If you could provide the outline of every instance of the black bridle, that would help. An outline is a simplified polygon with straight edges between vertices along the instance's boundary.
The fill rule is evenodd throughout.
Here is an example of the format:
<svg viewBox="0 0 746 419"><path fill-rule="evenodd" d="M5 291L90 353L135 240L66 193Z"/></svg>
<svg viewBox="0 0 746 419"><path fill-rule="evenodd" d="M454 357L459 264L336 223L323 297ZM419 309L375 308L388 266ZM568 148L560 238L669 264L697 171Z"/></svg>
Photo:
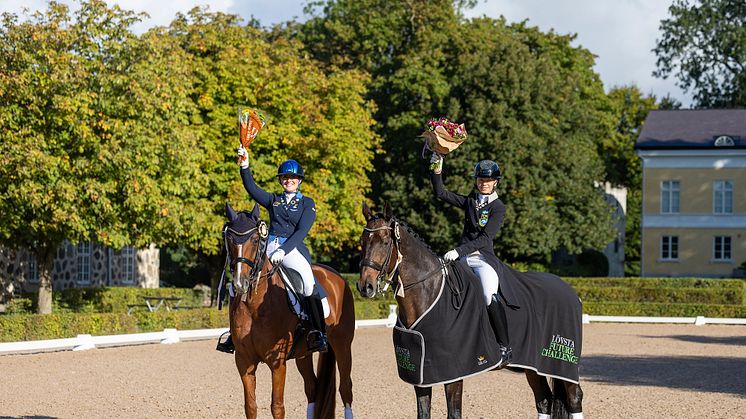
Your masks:
<svg viewBox="0 0 746 419"><path fill-rule="evenodd" d="M360 268L367 266L379 272L376 278L376 293L382 288L382 283L384 292L389 285L394 286L394 278L396 275L402 258L402 254L400 250L400 238L399 225L396 219L392 219L391 224L375 228L365 227L363 231L371 233L378 231L388 230L393 232L393 237L390 237L386 252L386 256L382 265L368 258L360 260ZM396 255L396 261L392 269L390 266L395 253ZM369 224L378 218L373 218L368 221ZM385 271L390 268L389 272Z"/></svg>
<svg viewBox="0 0 746 419"><path fill-rule="evenodd" d="M381 231L388 230L393 232L393 237L389 237L389 241L384 262L380 264L369 258L365 258L360 261L360 267L367 266L379 272L376 278L377 293L381 290L385 291L391 285L395 292L401 290L403 295L403 291L407 290L430 279L438 271L442 272L442 278L448 283L447 266L454 262L445 262L442 258L438 258L440 266L438 268L426 273L417 280L404 284L400 280L395 283L403 256L400 250L401 241L400 228L399 222L393 217L390 223L391 224L373 228L365 226L364 232L372 233L376 231ZM396 263L392 269L390 266L396 252ZM367 221L367 225L380 218L373 217ZM456 289L456 293L460 294L460 290ZM448 285L453 289L452 283ZM385 271L390 268L390 272Z"/></svg>
<svg viewBox="0 0 746 419"><path fill-rule="evenodd" d="M245 301L246 295L251 289L255 289L262 275L261 274L265 261L265 254L268 243L268 229L266 223L260 220L256 226L245 231L237 231L230 227L230 223L226 223L223 228L223 235L226 252L226 264L230 271L235 289L236 295L241 295L242 301ZM250 242L257 244L253 260L243 257L242 247ZM240 266L243 262L250 267L248 278L248 284L243 282L240 275L241 271ZM229 246L229 242L238 247L237 257L232 258ZM222 285L224 280L226 269L224 268L218 289L222 289ZM240 237L245 238L239 242L232 237Z"/></svg>

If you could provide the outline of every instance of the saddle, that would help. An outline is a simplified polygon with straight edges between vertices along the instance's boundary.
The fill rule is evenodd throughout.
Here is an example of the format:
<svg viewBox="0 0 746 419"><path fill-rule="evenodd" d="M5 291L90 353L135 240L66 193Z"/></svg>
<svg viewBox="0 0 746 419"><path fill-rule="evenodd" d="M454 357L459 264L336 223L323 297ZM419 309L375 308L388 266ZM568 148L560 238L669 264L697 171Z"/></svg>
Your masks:
<svg viewBox="0 0 746 419"><path fill-rule="evenodd" d="M285 286L287 294L288 303L291 309L297 316L303 320L307 320L307 314L303 312L303 308L300 303L299 292L303 287L303 281L299 272L281 265L278 270ZM314 278L314 285L318 292L321 299L324 310L324 317L327 318L329 316L330 312L327 296L328 294L315 277Z"/></svg>

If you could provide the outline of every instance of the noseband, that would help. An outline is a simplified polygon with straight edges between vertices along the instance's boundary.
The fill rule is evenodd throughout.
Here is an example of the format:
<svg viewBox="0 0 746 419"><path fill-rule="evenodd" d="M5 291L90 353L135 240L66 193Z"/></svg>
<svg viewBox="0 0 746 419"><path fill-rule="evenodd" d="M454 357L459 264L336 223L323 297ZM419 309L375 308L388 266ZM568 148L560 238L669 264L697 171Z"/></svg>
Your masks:
<svg viewBox="0 0 746 419"><path fill-rule="evenodd" d="M268 244L268 229L266 223L260 220L256 226L245 231L237 231L230 227L228 223L224 224L223 235L226 252L226 263L231 272L236 294L241 296L241 300L245 301L247 295L250 289L255 288L260 278L265 259L264 255ZM243 257L243 245L257 233L259 237L259 241L253 260ZM247 282L241 281L241 264L247 264L250 268ZM232 259L229 246L229 241L238 247L237 256ZM233 236L245 238L239 243L233 240ZM221 276L220 287L222 287L222 283L225 275L225 267Z"/></svg>
<svg viewBox="0 0 746 419"><path fill-rule="evenodd" d="M400 238L399 223L394 219L390 225L374 228L365 227L363 231L371 233L377 231L388 230L393 231L393 236L388 245L384 262L380 264L370 259L362 259L360 262L360 268L367 266L379 272L376 278L377 288L377 293L383 287L384 292L388 289L389 285L393 285L393 279L397 272L403 256L400 250ZM395 265L390 272L386 272L386 268L391 264L391 260L394 254L394 246L396 246L396 252L397 256Z"/></svg>

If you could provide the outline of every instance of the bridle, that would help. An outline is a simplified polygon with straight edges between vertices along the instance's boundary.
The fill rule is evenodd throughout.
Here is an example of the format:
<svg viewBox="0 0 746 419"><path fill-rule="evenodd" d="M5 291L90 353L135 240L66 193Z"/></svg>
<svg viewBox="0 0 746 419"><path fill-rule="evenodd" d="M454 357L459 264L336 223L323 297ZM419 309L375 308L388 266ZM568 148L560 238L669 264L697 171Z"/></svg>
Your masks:
<svg viewBox="0 0 746 419"><path fill-rule="evenodd" d="M393 236L387 247L386 256L382 265L368 258L360 260L360 267L367 266L379 272L376 278L376 292L385 291L392 285L398 296L404 296L404 291L424 282L430 279L434 273L440 271L442 280L447 280L447 266L453 262L446 262L442 259L438 258L440 266L436 269L426 273L417 280L404 284L398 276L398 272L403 256L400 250L401 246L400 223L393 217L389 225L372 228L366 226L363 231L371 233L378 231L388 230L393 232ZM396 261L391 269L392 260L396 251ZM380 218L374 217L368 220L368 224Z"/></svg>
<svg viewBox="0 0 746 419"><path fill-rule="evenodd" d="M226 223L223 228L223 235L226 253L226 263L233 279L234 289L236 295L240 295L242 301L246 301L246 296L251 289L255 289L262 275L261 274L265 261L264 255L268 244L268 229L266 223L260 219L256 226L245 231L238 231L230 227L230 223ZM254 261L243 257L243 248L249 241L256 242L252 237L258 236L258 244L254 256ZM241 272L241 264L247 264L250 268L247 282L242 281ZM229 245L229 241L238 247L236 257L232 259ZM219 287L221 290L226 270L226 269L224 268ZM245 237L240 243L234 240L232 236Z"/></svg>
<svg viewBox="0 0 746 419"><path fill-rule="evenodd" d="M382 265L370 259L362 259L360 262L360 268L367 266L379 272L376 278L376 293L383 289L384 293L390 285L394 287L394 278L397 274L403 256L400 250L400 241L401 239L398 220L392 219L391 224L373 228L365 227L364 232L372 233L378 231L388 230L393 232L393 237L390 237L386 252L386 256ZM396 254L396 261L392 269L390 267L394 254L394 247ZM368 222L374 221L378 218L372 218ZM389 269L388 273L385 269Z"/></svg>

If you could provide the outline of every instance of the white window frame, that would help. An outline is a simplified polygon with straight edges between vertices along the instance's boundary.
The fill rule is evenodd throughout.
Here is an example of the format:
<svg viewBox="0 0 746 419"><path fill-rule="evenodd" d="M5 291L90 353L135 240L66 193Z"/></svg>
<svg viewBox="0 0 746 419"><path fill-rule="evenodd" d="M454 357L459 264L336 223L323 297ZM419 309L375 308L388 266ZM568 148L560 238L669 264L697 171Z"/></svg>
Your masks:
<svg viewBox="0 0 746 419"><path fill-rule="evenodd" d="M39 283L39 277L38 264L35 257L29 254L28 265L28 271L27 269L28 277L28 281L31 283Z"/></svg>
<svg viewBox="0 0 746 419"><path fill-rule="evenodd" d="M733 214L733 182L728 180L719 180L713 182L713 214Z"/></svg>
<svg viewBox="0 0 746 419"><path fill-rule="evenodd" d="M133 284L135 281L135 273L136 248L131 246L127 246L122 249L120 253L121 263L121 269L120 273L121 283L126 284Z"/></svg>
<svg viewBox="0 0 746 419"><path fill-rule="evenodd" d="M660 210L661 214L678 214L680 211L680 182L677 180L667 180L661 182L661 199Z"/></svg>
<svg viewBox="0 0 746 419"><path fill-rule="evenodd" d="M732 262L732 240L731 236L715 236L713 240L713 260L717 262Z"/></svg>
<svg viewBox="0 0 746 419"><path fill-rule="evenodd" d="M82 242L77 244L77 274L76 283L79 285L91 285L91 242Z"/></svg>
<svg viewBox="0 0 746 419"><path fill-rule="evenodd" d="M678 261L679 247L679 243L678 236L661 236L660 245L660 261ZM666 246L668 252L664 253Z"/></svg>

